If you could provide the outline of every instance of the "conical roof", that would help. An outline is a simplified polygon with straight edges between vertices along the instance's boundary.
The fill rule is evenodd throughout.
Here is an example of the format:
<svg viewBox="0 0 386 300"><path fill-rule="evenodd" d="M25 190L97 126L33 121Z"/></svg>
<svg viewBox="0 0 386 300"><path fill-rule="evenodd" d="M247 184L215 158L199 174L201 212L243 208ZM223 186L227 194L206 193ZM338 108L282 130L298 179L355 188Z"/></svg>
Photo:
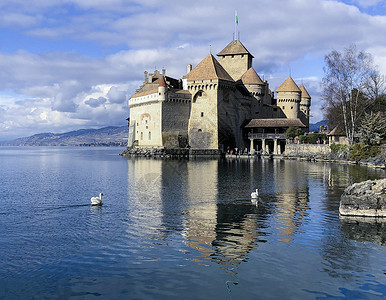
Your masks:
<svg viewBox="0 0 386 300"><path fill-rule="evenodd" d="M229 55L244 54L248 54L252 56L253 58L253 56L238 39L234 41L230 42L222 51L217 54L217 56Z"/></svg>
<svg viewBox="0 0 386 300"><path fill-rule="evenodd" d="M196 67L192 69L193 70L183 77L189 80L199 80L220 79L230 81L235 81L231 77L220 64L213 55L210 54L202 60Z"/></svg>
<svg viewBox="0 0 386 300"><path fill-rule="evenodd" d="M244 85L264 85L264 83L254 69L251 67L242 75L241 79Z"/></svg>
<svg viewBox="0 0 386 300"><path fill-rule="evenodd" d="M275 92L301 92L301 91L294 81L291 77L290 75L276 90Z"/></svg>
<svg viewBox="0 0 386 300"><path fill-rule="evenodd" d="M164 76L161 76L161 77L159 81L159 87L167 87L167 86Z"/></svg>
<svg viewBox="0 0 386 300"><path fill-rule="evenodd" d="M311 99L311 97L307 91L303 84L299 87L301 91L301 98Z"/></svg>

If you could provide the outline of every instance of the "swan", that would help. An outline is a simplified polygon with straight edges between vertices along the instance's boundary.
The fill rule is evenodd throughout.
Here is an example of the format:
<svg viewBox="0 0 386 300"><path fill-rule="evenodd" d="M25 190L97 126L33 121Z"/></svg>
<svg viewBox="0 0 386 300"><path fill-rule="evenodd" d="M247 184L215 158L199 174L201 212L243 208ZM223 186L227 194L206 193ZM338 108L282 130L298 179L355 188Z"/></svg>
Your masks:
<svg viewBox="0 0 386 300"><path fill-rule="evenodd" d="M257 199L259 195L259 192L257 188L256 191L251 193L251 198L253 199Z"/></svg>
<svg viewBox="0 0 386 300"><path fill-rule="evenodd" d="M103 193L101 193L100 192L99 197L92 197L91 200L91 205L94 206L101 206L102 204L102 199Z"/></svg>

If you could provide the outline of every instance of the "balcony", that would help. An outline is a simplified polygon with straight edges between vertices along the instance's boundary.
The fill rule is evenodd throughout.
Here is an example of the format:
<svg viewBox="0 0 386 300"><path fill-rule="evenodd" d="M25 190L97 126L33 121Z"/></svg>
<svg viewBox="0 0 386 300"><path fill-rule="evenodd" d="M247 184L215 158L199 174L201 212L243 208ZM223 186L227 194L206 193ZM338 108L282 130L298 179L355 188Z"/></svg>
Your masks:
<svg viewBox="0 0 386 300"><path fill-rule="evenodd" d="M251 139L280 139L285 140L286 138L284 134L272 133L248 133L248 138Z"/></svg>

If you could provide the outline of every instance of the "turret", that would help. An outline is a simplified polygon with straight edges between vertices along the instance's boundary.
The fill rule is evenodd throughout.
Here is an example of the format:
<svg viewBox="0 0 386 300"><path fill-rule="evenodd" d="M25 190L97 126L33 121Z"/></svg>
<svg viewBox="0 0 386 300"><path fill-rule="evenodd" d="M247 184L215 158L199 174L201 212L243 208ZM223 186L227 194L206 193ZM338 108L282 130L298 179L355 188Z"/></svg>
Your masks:
<svg viewBox="0 0 386 300"><path fill-rule="evenodd" d="M253 96L257 98L264 95L265 93L265 84L261 79L254 69L251 67L245 72L241 78L241 80L243 84L252 95Z"/></svg>
<svg viewBox="0 0 386 300"><path fill-rule="evenodd" d="M309 120L311 101L311 97L307 91L303 84L300 86L301 94L300 109L302 123L303 122L308 128L309 124Z"/></svg>
<svg viewBox="0 0 386 300"><path fill-rule="evenodd" d="M167 98L167 85L164 76L161 76L160 81L159 79L158 94L159 94L158 99L161 101L165 101Z"/></svg>
<svg viewBox="0 0 386 300"><path fill-rule="evenodd" d="M275 92L277 92L277 104L283 111L287 118L291 119L295 119L299 118L299 106L301 99L301 91L291 77L288 77L279 87Z"/></svg>

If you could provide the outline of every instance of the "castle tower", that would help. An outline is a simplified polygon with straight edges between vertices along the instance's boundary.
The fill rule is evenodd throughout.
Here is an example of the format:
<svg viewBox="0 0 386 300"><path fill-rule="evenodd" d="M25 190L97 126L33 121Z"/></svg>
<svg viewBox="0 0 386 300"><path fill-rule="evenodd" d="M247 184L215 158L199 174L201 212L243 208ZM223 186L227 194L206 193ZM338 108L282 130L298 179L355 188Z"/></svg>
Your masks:
<svg viewBox="0 0 386 300"><path fill-rule="evenodd" d="M252 55L244 46L239 40L235 40L230 43L221 51L217 55L219 59L219 62L221 65L232 78L235 81L239 80L242 76L248 69L252 67L252 63L253 57Z"/></svg>
<svg viewBox="0 0 386 300"><path fill-rule="evenodd" d="M164 76L161 76L159 83L158 89L159 99L161 101L165 101L167 98L167 85Z"/></svg>
<svg viewBox="0 0 386 300"><path fill-rule="evenodd" d="M310 108L311 104L311 97L307 91L303 84L300 87L301 92L300 111L300 118L303 123L308 127L309 127Z"/></svg>
<svg viewBox="0 0 386 300"><path fill-rule="evenodd" d="M277 94L277 104L283 111L287 118L291 119L295 119L299 118L299 107L301 100L301 91L290 75L276 90Z"/></svg>
<svg viewBox="0 0 386 300"><path fill-rule="evenodd" d="M254 98L259 98L265 95L265 84L261 79L254 69L251 67L242 75L241 80L244 85Z"/></svg>
<svg viewBox="0 0 386 300"><path fill-rule="evenodd" d="M265 92L265 85L266 85L261 79L254 69L251 67L245 72L241 78L241 81L246 88L249 92L255 99L251 104L251 113L253 117L254 118L259 115L262 110L263 104L263 99Z"/></svg>
<svg viewBox="0 0 386 300"><path fill-rule="evenodd" d="M223 110L230 105L230 94L234 86L234 80L211 54L206 57L194 68L185 76L188 91L192 94L192 100L191 107L188 130L189 140L189 144L192 149L198 148L211 149L217 150L222 142L222 137L226 136L230 139L235 140L235 132L224 127L228 126L228 122L221 121L223 117L232 118Z"/></svg>

